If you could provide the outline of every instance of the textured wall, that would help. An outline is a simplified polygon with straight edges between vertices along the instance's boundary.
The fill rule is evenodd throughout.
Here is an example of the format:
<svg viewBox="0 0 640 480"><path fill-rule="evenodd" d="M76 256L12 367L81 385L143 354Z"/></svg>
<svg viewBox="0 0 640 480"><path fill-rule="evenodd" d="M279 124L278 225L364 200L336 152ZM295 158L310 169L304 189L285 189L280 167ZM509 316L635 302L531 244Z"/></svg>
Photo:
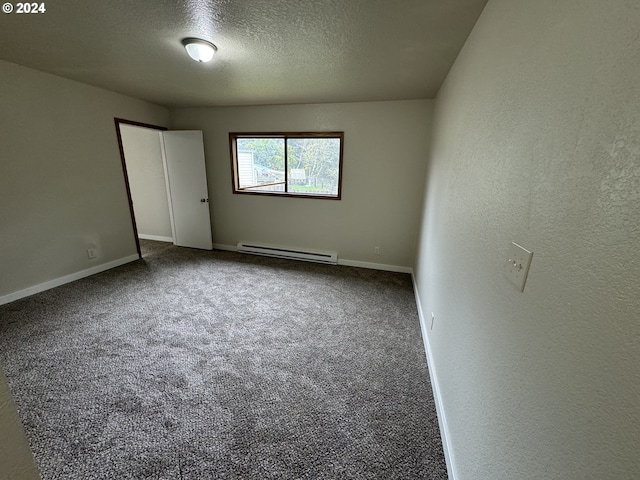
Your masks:
<svg viewBox="0 0 640 480"><path fill-rule="evenodd" d="M0 77L2 81L0 92L0 210L0 296L128 256L136 253L114 123L114 116L154 124L167 124L169 112L164 108L6 62L0 61ZM98 248L96 260L88 260L86 249L91 243Z"/></svg>
<svg viewBox="0 0 640 480"><path fill-rule="evenodd" d="M214 244L235 245L240 240L338 251L340 259L408 267L412 264L416 245L420 207L424 184L424 153L427 148L432 108L432 101L413 101L274 106L205 108L171 110L172 129L203 129L209 186ZM228 132L310 131L345 131L342 197L341 201L243 195L233 195ZM374 255L374 246L381 246L381 255Z"/></svg>
<svg viewBox="0 0 640 480"><path fill-rule="evenodd" d="M135 215L138 234L172 238L173 237L171 226L164 167L162 157L160 137L157 130L128 125L120 124L121 133Z"/></svg>
<svg viewBox="0 0 640 480"><path fill-rule="evenodd" d="M425 317L434 311L436 318L430 337L449 433L457 479L627 479L640 477L640 321L640 35L640 3L623 0L537 0L490 0L437 98L422 229L416 272ZM520 294L501 274L509 242L516 241L535 252L525 292Z"/></svg>

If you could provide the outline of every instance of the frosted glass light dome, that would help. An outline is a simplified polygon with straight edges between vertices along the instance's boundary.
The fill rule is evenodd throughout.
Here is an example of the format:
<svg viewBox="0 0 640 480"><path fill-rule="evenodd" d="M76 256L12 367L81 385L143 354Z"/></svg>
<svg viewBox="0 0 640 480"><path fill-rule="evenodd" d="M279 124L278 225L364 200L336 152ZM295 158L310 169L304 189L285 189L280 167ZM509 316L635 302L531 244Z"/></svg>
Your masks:
<svg viewBox="0 0 640 480"><path fill-rule="evenodd" d="M207 62L211 61L217 48L211 43L204 40L193 38L185 38L182 42L189 56L194 60L200 62Z"/></svg>

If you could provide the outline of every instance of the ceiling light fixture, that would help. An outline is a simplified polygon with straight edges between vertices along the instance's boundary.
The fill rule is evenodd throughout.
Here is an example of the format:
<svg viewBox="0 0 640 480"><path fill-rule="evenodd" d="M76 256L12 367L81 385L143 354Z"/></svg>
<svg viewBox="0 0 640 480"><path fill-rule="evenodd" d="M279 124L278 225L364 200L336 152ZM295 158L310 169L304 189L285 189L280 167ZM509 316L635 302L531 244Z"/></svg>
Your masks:
<svg viewBox="0 0 640 480"><path fill-rule="evenodd" d="M200 62L208 62L212 59L217 47L211 43L207 41L195 38L184 38L182 43L190 57L194 60Z"/></svg>

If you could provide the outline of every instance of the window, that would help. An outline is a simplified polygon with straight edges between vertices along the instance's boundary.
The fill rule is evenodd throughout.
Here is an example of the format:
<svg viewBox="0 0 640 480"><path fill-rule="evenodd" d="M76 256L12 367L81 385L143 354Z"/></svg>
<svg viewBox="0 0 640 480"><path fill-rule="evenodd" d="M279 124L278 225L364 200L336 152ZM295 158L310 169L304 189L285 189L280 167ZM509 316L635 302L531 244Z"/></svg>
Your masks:
<svg viewBox="0 0 640 480"><path fill-rule="evenodd" d="M341 180L343 141L344 132L312 133L229 133L230 141L233 178L233 192L241 194L280 195L299 197L341 199Z"/></svg>

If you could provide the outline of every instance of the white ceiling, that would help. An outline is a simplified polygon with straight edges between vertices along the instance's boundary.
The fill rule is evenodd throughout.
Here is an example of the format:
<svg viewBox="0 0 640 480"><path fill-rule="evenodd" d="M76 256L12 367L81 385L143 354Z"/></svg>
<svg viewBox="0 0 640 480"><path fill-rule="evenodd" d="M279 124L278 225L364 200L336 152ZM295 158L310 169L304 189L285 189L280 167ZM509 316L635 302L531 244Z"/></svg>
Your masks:
<svg viewBox="0 0 640 480"><path fill-rule="evenodd" d="M0 58L9 61L170 107L179 106L247 105L413 99L434 97L487 0L66 0L45 1L46 14L0 14ZM197 64L186 55L180 40L193 36L212 41L219 49L210 64Z"/></svg>

